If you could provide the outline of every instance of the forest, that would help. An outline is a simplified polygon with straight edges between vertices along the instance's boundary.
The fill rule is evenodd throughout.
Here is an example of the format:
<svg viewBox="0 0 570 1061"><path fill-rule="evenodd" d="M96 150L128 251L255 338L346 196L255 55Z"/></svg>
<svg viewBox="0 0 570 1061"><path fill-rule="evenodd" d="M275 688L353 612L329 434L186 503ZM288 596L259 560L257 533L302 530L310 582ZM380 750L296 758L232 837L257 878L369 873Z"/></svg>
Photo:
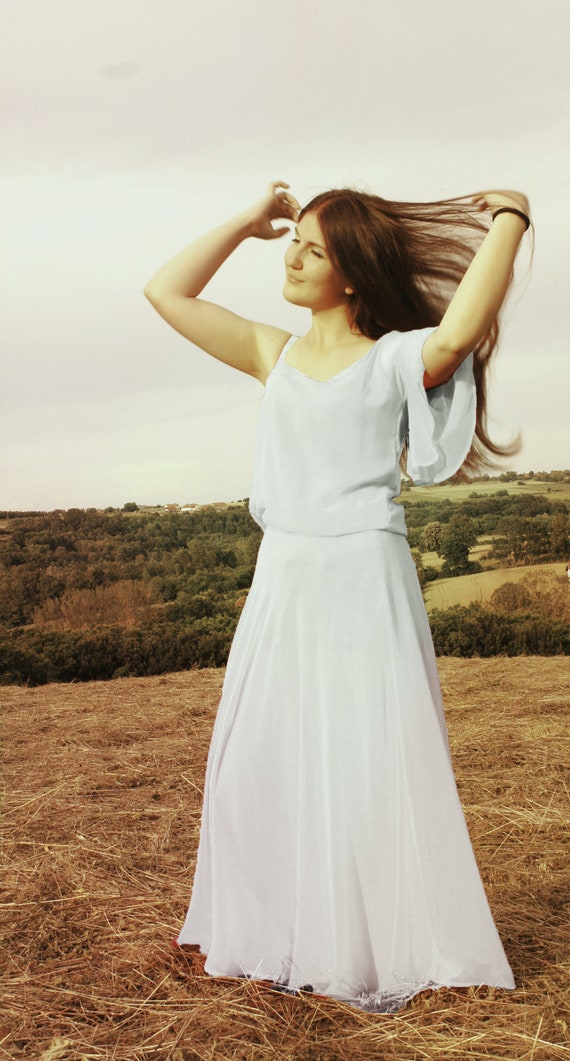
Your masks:
<svg viewBox="0 0 570 1061"><path fill-rule="evenodd" d="M52 681L79 681L159 674L196 667L223 667L252 578L261 535L243 500L232 504L204 506L193 511L171 511L171 506L144 509L129 501L120 509L72 509L49 512L0 514L0 683L37 685ZM421 585L442 577L453 577L481 571L482 561L469 556L476 542L487 542L484 565L498 569L561 561L561 571L570 554L567 492L512 492L499 481L479 490L475 482L467 497L455 500L452 486L444 498L404 489L400 502L405 506L410 543ZM570 640L566 610L570 595L562 577L550 585L525 582L499 588L488 602L433 611L429 616L437 654L475 656L569 653ZM426 553L443 558L437 569L425 561Z"/></svg>

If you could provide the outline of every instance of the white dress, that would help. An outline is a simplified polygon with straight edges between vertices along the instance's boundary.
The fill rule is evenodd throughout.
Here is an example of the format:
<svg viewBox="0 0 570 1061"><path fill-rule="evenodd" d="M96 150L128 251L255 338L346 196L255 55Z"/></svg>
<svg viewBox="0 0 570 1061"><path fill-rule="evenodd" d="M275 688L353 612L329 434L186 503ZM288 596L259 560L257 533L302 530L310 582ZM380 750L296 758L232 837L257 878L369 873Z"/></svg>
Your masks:
<svg viewBox="0 0 570 1061"><path fill-rule="evenodd" d="M431 329L384 335L361 359L326 382L316 381L286 362L291 338L267 381L261 410L250 511L264 530L253 581L232 645L208 760L198 859L190 906L178 943L200 945L208 974L272 980L292 990L310 984L314 990L372 1011L392 1012L425 987L487 984L510 989L515 985L482 886L455 785L430 630L406 535L403 509L392 500L399 494L399 457L408 434L408 471L416 483L446 479L460 466L471 445L475 420L475 398L471 356L457 371L450 382L426 394L421 348Z"/></svg>

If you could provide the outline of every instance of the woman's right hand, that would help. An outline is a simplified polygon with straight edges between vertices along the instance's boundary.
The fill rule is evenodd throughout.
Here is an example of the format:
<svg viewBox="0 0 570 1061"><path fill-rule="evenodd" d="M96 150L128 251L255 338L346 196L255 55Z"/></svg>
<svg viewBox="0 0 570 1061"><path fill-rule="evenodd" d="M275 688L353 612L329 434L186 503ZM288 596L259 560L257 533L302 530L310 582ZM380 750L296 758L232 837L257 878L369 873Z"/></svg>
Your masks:
<svg viewBox="0 0 570 1061"><path fill-rule="evenodd" d="M268 240L278 238L290 232L288 226L273 227L272 222L281 218L295 222L298 217L301 207L296 198L288 191L289 185L283 181L272 181L268 187L267 194L247 211L249 223L249 233L252 237Z"/></svg>
<svg viewBox="0 0 570 1061"><path fill-rule="evenodd" d="M282 329L240 317L223 307L199 297L205 287L226 260L246 238L252 236L267 240L278 238L289 231L289 226L273 227L272 222L281 219L291 222L297 221L300 206L284 181L274 181L269 186L265 196L251 207L195 240L164 265L145 286L145 295L160 315L183 336L212 356L264 382L289 336Z"/></svg>

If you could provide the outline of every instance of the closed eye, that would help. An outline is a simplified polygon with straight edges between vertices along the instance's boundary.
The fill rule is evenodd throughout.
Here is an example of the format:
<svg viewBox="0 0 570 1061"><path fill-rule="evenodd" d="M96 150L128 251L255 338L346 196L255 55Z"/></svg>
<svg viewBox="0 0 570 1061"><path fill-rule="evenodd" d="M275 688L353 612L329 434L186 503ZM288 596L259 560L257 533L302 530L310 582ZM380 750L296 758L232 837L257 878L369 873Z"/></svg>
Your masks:
<svg viewBox="0 0 570 1061"><path fill-rule="evenodd" d="M326 256L318 250L313 247L308 248L314 256L323 261ZM299 244L301 241L299 236L296 235L291 237L291 243L295 244Z"/></svg>

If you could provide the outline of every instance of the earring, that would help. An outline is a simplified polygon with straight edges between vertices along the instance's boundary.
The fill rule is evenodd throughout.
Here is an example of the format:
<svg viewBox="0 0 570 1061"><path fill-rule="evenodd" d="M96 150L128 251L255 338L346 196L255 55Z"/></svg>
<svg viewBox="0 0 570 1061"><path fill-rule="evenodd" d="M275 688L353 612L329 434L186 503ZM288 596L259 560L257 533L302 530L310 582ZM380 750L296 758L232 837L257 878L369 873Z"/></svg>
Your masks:
<svg viewBox="0 0 570 1061"><path fill-rule="evenodd" d="M345 294L348 296L350 296L354 294L354 290L348 287L345 290Z"/></svg>

